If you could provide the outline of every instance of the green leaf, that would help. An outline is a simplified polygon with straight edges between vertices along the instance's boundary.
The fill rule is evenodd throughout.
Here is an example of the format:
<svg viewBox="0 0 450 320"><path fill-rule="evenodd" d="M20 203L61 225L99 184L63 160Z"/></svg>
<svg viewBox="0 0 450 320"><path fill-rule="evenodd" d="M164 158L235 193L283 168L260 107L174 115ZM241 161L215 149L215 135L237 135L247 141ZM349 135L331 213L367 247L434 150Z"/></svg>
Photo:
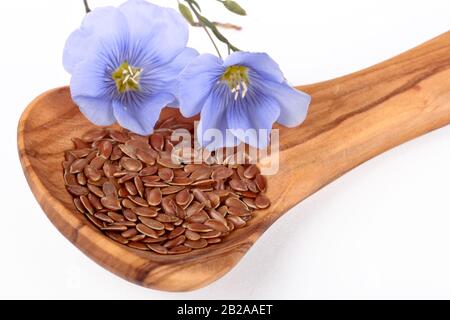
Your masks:
<svg viewBox="0 0 450 320"><path fill-rule="evenodd" d="M193 25L194 23L194 21L192 13L190 9L185 5L181 3L179 3L178 8L180 12L183 16L188 22L189 24Z"/></svg>
<svg viewBox="0 0 450 320"><path fill-rule="evenodd" d="M200 13L201 11L201 9L198 3L194 0L189 0L189 2L197 8Z"/></svg>
<svg viewBox="0 0 450 320"><path fill-rule="evenodd" d="M244 16L246 15L246 11L236 2L232 0L226 0L222 2L225 7L230 11L236 14Z"/></svg>

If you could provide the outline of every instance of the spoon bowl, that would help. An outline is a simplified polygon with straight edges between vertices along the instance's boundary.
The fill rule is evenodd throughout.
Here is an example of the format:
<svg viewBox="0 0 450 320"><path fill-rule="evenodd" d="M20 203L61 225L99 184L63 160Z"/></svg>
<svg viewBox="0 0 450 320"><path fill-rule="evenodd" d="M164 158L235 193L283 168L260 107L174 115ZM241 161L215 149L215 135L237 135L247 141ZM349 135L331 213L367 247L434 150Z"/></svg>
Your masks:
<svg viewBox="0 0 450 320"><path fill-rule="evenodd" d="M34 195L50 220L64 236L89 257L110 271L127 280L146 287L169 291L188 291L202 287L218 279L233 268L266 229L293 206L354 167L391 148L420 135L450 123L450 31L401 55L367 69L339 78L298 88L312 95L312 101L308 117L302 126L294 128L278 127L280 135L279 170L277 174L267 177L267 195L272 203L268 209L258 210L246 226L233 232L221 243L184 254L168 256L134 249L120 244L105 236L82 215L76 213L70 194L65 190L61 163L64 157L64 151L72 148L71 137L78 137L94 127L80 112L71 99L68 87L53 89L37 97L24 111L18 126L18 150L24 172ZM181 117L177 109L165 108L160 118Z"/></svg>

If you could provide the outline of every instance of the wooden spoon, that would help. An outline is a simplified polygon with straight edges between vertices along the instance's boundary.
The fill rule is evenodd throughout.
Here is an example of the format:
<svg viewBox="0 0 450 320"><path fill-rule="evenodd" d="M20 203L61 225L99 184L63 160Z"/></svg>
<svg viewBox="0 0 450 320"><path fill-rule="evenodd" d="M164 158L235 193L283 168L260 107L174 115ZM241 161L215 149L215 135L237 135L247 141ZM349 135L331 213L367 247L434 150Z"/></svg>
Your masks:
<svg viewBox="0 0 450 320"><path fill-rule="evenodd" d="M112 241L95 228L82 215L77 214L70 196L64 188L61 164L63 151L72 147L71 139L94 127L81 114L73 103L67 87L51 90L36 98L23 113L18 128L18 147L22 166L32 191L48 217L64 236L93 260L112 272L128 280L143 286L170 291L186 291L202 287L216 280L232 269L262 233L283 214L299 202L351 169L382 152L413 138L450 123L450 31L429 42L387 61L356 73L325 82L299 87L312 95L312 104L305 124L295 128L280 128L280 169L278 174L268 177L268 195L273 204L266 210L260 210L245 228L235 231L222 243L182 255L166 256L135 250ZM175 109L166 109L161 117L179 115Z"/></svg>

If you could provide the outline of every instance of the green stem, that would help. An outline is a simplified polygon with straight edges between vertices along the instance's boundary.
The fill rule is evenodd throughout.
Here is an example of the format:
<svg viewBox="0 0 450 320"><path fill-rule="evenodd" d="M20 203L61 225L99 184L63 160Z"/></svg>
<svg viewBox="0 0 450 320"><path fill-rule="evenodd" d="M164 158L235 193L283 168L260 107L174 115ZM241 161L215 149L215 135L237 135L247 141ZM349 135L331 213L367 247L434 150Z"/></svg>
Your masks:
<svg viewBox="0 0 450 320"><path fill-rule="evenodd" d="M191 9L194 13L197 18L198 22L199 22L213 44L214 47L219 57L222 59L222 56L214 40L209 32L202 21L199 14L196 9L189 0L185 0L188 4Z"/></svg>
<svg viewBox="0 0 450 320"><path fill-rule="evenodd" d="M85 8L86 14L90 12L91 10L88 4L88 1L87 0L83 0L83 1Z"/></svg>

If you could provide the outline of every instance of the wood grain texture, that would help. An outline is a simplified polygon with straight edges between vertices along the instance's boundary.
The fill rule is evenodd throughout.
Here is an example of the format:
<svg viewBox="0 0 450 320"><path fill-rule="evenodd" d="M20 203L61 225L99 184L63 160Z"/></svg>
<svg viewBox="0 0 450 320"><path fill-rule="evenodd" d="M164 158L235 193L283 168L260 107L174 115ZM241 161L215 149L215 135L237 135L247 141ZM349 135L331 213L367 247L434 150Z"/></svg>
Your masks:
<svg viewBox="0 0 450 320"><path fill-rule="evenodd" d="M260 210L245 228L233 232L223 243L178 256L162 256L148 252L142 252L119 244L106 237L75 211L71 198L64 188L61 164L64 151L72 147L70 137L77 137L93 127L80 113L72 101L67 87L52 90L43 94L34 100L23 113L18 128L18 146L21 163L30 186L40 205L51 221L65 237L92 259L107 269L128 280L143 286L167 291L186 291L202 287L218 279L232 268L266 229L293 206L349 170L382 152L413 138L450 123L450 31L389 61L347 76L299 88L311 94L313 99L308 118L302 126L295 128L280 128L280 170L277 175L268 177L268 195L272 201L271 208ZM165 109L162 118L179 113L174 109Z"/></svg>

